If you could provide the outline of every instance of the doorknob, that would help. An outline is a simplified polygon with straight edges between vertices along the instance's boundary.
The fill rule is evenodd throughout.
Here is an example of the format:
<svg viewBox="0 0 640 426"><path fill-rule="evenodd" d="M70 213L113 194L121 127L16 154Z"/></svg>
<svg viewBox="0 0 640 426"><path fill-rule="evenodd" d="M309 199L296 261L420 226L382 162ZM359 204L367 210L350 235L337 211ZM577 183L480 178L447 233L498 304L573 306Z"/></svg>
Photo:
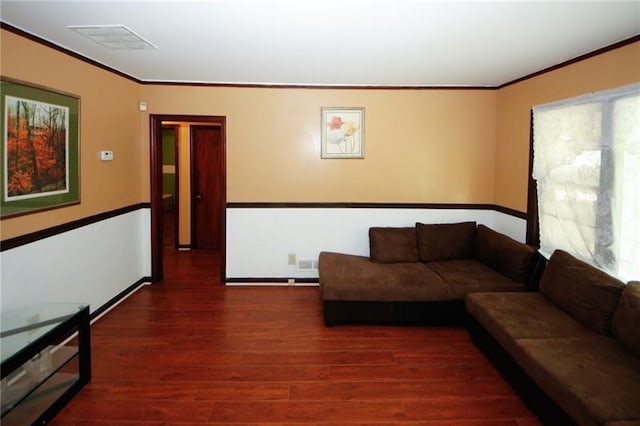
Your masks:
<svg viewBox="0 0 640 426"><path fill-rule="evenodd" d="M194 197L197 199L202 199L202 196L199 194L198 194Z"/></svg>

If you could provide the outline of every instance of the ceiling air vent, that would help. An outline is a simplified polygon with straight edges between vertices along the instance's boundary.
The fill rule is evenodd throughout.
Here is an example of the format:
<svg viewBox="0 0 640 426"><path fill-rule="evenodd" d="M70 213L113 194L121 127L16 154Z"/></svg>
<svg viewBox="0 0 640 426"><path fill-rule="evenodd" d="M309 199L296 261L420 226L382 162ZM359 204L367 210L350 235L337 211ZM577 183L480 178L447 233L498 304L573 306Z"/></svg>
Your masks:
<svg viewBox="0 0 640 426"><path fill-rule="evenodd" d="M121 50L157 50L157 47L148 41L141 37L124 25L84 25L80 26L68 26L67 28L87 37L99 44L110 49Z"/></svg>

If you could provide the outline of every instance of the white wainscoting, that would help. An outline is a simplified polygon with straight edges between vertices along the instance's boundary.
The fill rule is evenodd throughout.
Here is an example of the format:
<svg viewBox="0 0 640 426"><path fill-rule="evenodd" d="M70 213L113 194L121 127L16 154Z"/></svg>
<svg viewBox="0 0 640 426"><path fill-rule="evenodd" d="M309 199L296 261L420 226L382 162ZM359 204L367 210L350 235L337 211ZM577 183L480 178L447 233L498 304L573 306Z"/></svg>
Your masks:
<svg viewBox="0 0 640 426"><path fill-rule="evenodd" d="M2 311L11 310L38 303L49 302L78 302L90 304L92 313L143 277L150 276L151 267L150 242L150 209L143 208L28 244L4 251L0 253L1 276L0 293Z"/></svg>
<svg viewBox="0 0 640 426"><path fill-rule="evenodd" d="M301 271L295 266L288 265L288 254L295 254L298 259L317 259L320 251L332 251L369 256L368 228L372 226L414 226L415 222L430 223L452 223L466 221L473 221L484 224L517 240L524 242L526 235L526 220L493 210L479 209L351 208L263 208L242 207L226 209L226 275L228 280L288 278L317 278L317 271Z"/></svg>

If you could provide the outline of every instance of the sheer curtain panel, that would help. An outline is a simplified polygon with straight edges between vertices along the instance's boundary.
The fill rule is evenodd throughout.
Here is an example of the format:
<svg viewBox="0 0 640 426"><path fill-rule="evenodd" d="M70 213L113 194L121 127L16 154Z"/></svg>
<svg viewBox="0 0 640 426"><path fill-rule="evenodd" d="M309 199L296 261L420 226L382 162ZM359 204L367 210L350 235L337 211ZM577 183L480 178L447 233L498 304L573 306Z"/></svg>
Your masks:
<svg viewBox="0 0 640 426"><path fill-rule="evenodd" d="M640 279L640 83L629 86L533 107L533 177L537 185L539 223L541 252L548 256L556 249L562 249L624 280Z"/></svg>

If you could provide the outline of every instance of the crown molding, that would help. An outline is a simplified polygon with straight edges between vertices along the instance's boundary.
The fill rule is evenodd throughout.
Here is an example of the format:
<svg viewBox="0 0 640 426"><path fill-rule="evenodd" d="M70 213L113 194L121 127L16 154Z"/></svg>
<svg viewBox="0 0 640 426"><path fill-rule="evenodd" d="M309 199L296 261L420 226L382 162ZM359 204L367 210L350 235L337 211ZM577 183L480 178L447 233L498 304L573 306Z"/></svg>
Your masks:
<svg viewBox="0 0 640 426"><path fill-rule="evenodd" d="M233 83L199 82L160 81L142 80L56 44L0 20L0 28L20 36L107 71L142 85L159 85L170 86L203 87L248 88L273 89L304 89L327 90L452 90L498 90L593 57L640 41L640 34L593 51L505 83L493 86L419 85L412 86L402 85L322 85L285 84Z"/></svg>

